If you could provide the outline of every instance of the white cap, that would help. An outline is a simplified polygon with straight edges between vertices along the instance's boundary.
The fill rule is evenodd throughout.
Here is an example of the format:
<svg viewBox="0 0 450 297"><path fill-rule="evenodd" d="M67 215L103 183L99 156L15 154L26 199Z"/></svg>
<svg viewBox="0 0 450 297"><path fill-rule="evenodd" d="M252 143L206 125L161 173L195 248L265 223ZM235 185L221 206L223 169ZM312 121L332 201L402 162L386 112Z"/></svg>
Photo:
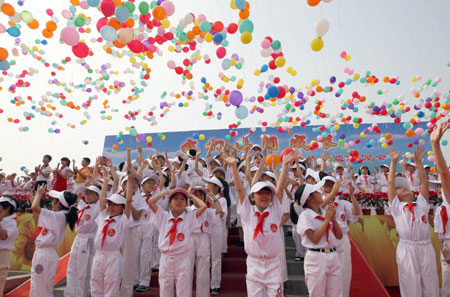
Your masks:
<svg viewBox="0 0 450 297"><path fill-rule="evenodd" d="M99 187L92 185L88 187L85 187L85 190L87 190L97 193L99 196L101 192L101 189Z"/></svg>
<svg viewBox="0 0 450 297"><path fill-rule="evenodd" d="M395 177L395 188L403 188L410 189L409 183L408 182L406 178L402 177Z"/></svg>
<svg viewBox="0 0 450 297"><path fill-rule="evenodd" d="M64 196L64 191L60 191L50 190L47 195L53 198L58 199L63 206L67 208L70 208L70 206L67 202Z"/></svg>
<svg viewBox="0 0 450 297"><path fill-rule="evenodd" d="M321 181L320 180L318 172L315 171L310 168L307 168L306 170L305 179L310 176L317 182Z"/></svg>
<svg viewBox="0 0 450 297"><path fill-rule="evenodd" d="M107 198L107 200L108 200L116 204L124 204L126 203L126 199L123 195L115 193L116 194L114 194Z"/></svg>
<svg viewBox="0 0 450 297"><path fill-rule="evenodd" d="M323 180L324 182L328 180L334 182L332 183L336 183L337 180L334 176L328 175L327 175L322 178L322 182Z"/></svg>
<svg viewBox="0 0 450 297"><path fill-rule="evenodd" d="M220 180L216 177L213 177L209 179L207 178L202 178L203 181L210 183L212 183L218 186L222 189L223 187L223 185Z"/></svg>
<svg viewBox="0 0 450 297"><path fill-rule="evenodd" d="M343 165L339 163L335 163L334 167L335 167L336 170L339 166L340 167L345 169L344 165Z"/></svg>
<svg viewBox="0 0 450 297"><path fill-rule="evenodd" d="M4 196L0 197L0 202L7 202L15 208L13 209L17 209L17 204L12 198Z"/></svg>
<svg viewBox="0 0 450 297"><path fill-rule="evenodd" d="M245 165L245 161L243 161L239 164L238 169L238 170L242 169Z"/></svg>
<svg viewBox="0 0 450 297"><path fill-rule="evenodd" d="M142 181L141 180L141 185L145 183L147 181L151 179L152 180L156 183L154 184L158 184L159 180L159 176L156 174L152 174L149 176L144 177Z"/></svg>
<svg viewBox="0 0 450 297"><path fill-rule="evenodd" d="M175 188L177 189L172 190L169 195L169 201L175 194L179 193L183 194L186 198L187 199L188 199L190 195L185 189L181 188Z"/></svg>
<svg viewBox="0 0 450 297"><path fill-rule="evenodd" d="M194 190L198 190L202 191L205 195L206 197L207 193L207 190L203 185L199 184L194 184L193 186L192 184L190 188Z"/></svg>
<svg viewBox="0 0 450 297"><path fill-rule="evenodd" d="M424 165L424 168L431 168L431 166L429 165Z"/></svg>
<svg viewBox="0 0 450 297"><path fill-rule="evenodd" d="M262 175L264 175L264 174L272 178L272 179L276 180L275 174L273 172L269 171L264 171Z"/></svg>
<svg viewBox="0 0 450 297"><path fill-rule="evenodd" d="M322 186L324 185L324 181L322 181L314 185L309 184L305 184L305 187L301 196L300 202L300 206L304 207L303 206L310 195L315 192L319 192Z"/></svg>
<svg viewBox="0 0 450 297"><path fill-rule="evenodd" d="M260 145L259 144L255 144L251 147L251 151L252 150L256 148L260 148L258 149L262 150Z"/></svg>
<svg viewBox="0 0 450 297"><path fill-rule="evenodd" d="M215 162L220 166L222 166L221 162L219 162L221 161L215 158L210 157L210 158L207 159L207 162L208 166L211 162Z"/></svg>
<svg viewBox="0 0 450 297"><path fill-rule="evenodd" d="M441 184L441 180L429 180L429 183L437 184Z"/></svg>
<svg viewBox="0 0 450 297"><path fill-rule="evenodd" d="M416 167L416 164L412 162L407 162L406 165L409 166L407 165L411 166Z"/></svg>
<svg viewBox="0 0 450 297"><path fill-rule="evenodd" d="M212 172L213 175L216 171L221 171L225 176L226 174L225 169L222 167L216 167Z"/></svg>
<svg viewBox="0 0 450 297"><path fill-rule="evenodd" d="M178 159L180 158L173 158L168 160L170 161L168 162L173 163L177 163L181 165L183 163Z"/></svg>
<svg viewBox="0 0 450 297"><path fill-rule="evenodd" d="M367 165L363 165L359 168L361 169L365 167L369 170L369 166Z"/></svg>
<svg viewBox="0 0 450 297"><path fill-rule="evenodd" d="M383 167L390 168L390 166L386 164L381 164L380 167Z"/></svg>
<svg viewBox="0 0 450 297"><path fill-rule="evenodd" d="M250 169L251 172L254 172L258 170L258 167L256 166L252 166Z"/></svg>
<svg viewBox="0 0 450 297"><path fill-rule="evenodd" d="M251 188L251 189L250 193L252 194L258 192L263 189L266 188L268 188L272 193L273 196L275 193L275 189L273 184L269 182L266 182L262 181L254 184Z"/></svg>

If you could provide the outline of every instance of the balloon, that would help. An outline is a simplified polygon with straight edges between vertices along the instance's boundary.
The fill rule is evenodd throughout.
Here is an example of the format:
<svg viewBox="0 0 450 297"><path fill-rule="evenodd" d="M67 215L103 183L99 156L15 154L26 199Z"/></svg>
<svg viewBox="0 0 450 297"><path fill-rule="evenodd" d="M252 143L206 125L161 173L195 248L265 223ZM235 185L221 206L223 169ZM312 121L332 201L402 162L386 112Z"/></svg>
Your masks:
<svg viewBox="0 0 450 297"><path fill-rule="evenodd" d="M223 47L219 47L218 49L217 47L216 54L219 59L222 59L226 54L226 49Z"/></svg>
<svg viewBox="0 0 450 297"><path fill-rule="evenodd" d="M173 15L174 11L175 11L175 7L173 3L169 1L164 1L161 5L165 10L167 16L169 16Z"/></svg>
<svg viewBox="0 0 450 297"><path fill-rule="evenodd" d="M271 98L274 98L278 96L279 95L279 91L278 87L274 86L272 86L268 89L268 93Z"/></svg>
<svg viewBox="0 0 450 297"><path fill-rule="evenodd" d="M200 24L200 28L202 32L206 33L211 31L212 27L212 26L208 21L204 21Z"/></svg>
<svg viewBox="0 0 450 297"><path fill-rule="evenodd" d="M272 166L276 167L281 163L281 159L278 155L274 154L269 154L266 159L266 162L269 167L273 167Z"/></svg>
<svg viewBox="0 0 450 297"><path fill-rule="evenodd" d="M152 14L154 18L161 21L162 20L166 18L166 13L165 9L161 6L155 6L153 9Z"/></svg>
<svg viewBox="0 0 450 297"><path fill-rule="evenodd" d="M140 53L144 51L145 51L145 45L144 47L143 43L138 40L132 40L132 41L128 43L128 46L131 51L135 53Z"/></svg>
<svg viewBox="0 0 450 297"><path fill-rule="evenodd" d="M329 23L326 19L322 19L318 21L317 21L315 25L315 31L318 37L322 37L328 32L329 28Z"/></svg>
<svg viewBox="0 0 450 297"><path fill-rule="evenodd" d="M286 61L284 57L282 56L280 56L276 58L275 61L275 65L278 67L282 67L284 66Z"/></svg>
<svg viewBox="0 0 450 297"><path fill-rule="evenodd" d="M237 9L242 10L245 8L246 1L244 0L234 0L234 3Z"/></svg>
<svg viewBox="0 0 450 297"><path fill-rule="evenodd" d="M0 23L0 33L2 33L6 32L6 29L4 25Z"/></svg>
<svg viewBox="0 0 450 297"><path fill-rule="evenodd" d="M173 60L169 60L167 63L167 67L170 69L175 69L176 65L174 61Z"/></svg>
<svg viewBox="0 0 450 297"><path fill-rule="evenodd" d="M126 21L129 18L130 14L130 13L127 7L123 6L117 6L115 10L115 16L117 20L117 21L121 23Z"/></svg>
<svg viewBox="0 0 450 297"><path fill-rule="evenodd" d="M20 16L22 20L23 21L27 24L29 24L33 21L33 17L31 13L27 11L22 11L20 14Z"/></svg>
<svg viewBox="0 0 450 297"><path fill-rule="evenodd" d="M21 33L19 29L16 27L11 27L7 29L8 34L13 37L17 37L20 36L20 32Z"/></svg>
<svg viewBox="0 0 450 297"><path fill-rule="evenodd" d="M131 30L127 28L121 28L118 32L118 41L123 44L128 44L132 39L133 41L133 34ZM143 3L142 1L141 3Z"/></svg>
<svg viewBox="0 0 450 297"><path fill-rule="evenodd" d="M149 10L149 4L147 2L143 1L139 4L138 8L141 14L144 15L148 14Z"/></svg>
<svg viewBox="0 0 450 297"><path fill-rule="evenodd" d="M295 151L291 148L286 148L284 149L283 149L280 155L281 159L281 161L283 160L284 156L285 156Z"/></svg>
<svg viewBox="0 0 450 297"><path fill-rule="evenodd" d="M84 58L88 56L89 52L89 49L85 43L79 42L78 44L72 47L72 51L74 54L76 56L80 58Z"/></svg>
<svg viewBox="0 0 450 297"><path fill-rule="evenodd" d="M1 71L5 71L9 70L10 66L10 64L7 60L3 60L1 61L0 62L0 69Z"/></svg>
<svg viewBox="0 0 450 297"><path fill-rule="evenodd" d="M254 27L253 23L248 19L246 19L240 22L239 29L240 33L249 32L249 33L253 33Z"/></svg>
<svg viewBox="0 0 450 297"><path fill-rule="evenodd" d="M245 32L241 34L241 42L244 44L248 44L252 41L252 37L251 33L247 32Z"/></svg>
<svg viewBox="0 0 450 297"><path fill-rule="evenodd" d="M103 0L100 5L101 12L102 12L105 17L109 17L115 14L115 3L111 0Z"/></svg>
<svg viewBox="0 0 450 297"><path fill-rule="evenodd" d="M311 49L314 51L320 51L323 47L324 44L322 39L319 37L314 39L313 39L311 43Z"/></svg>
<svg viewBox="0 0 450 297"><path fill-rule="evenodd" d="M241 92L237 90L233 90L230 94L229 96L229 100L231 104L235 106L239 106L242 102L243 101L243 97Z"/></svg>
<svg viewBox="0 0 450 297"><path fill-rule="evenodd" d="M102 27L100 31L101 36L107 41L115 41L118 37L118 33L112 26L106 25Z"/></svg>
<svg viewBox="0 0 450 297"><path fill-rule="evenodd" d="M15 10L13 6L7 3L3 3L0 5L1 7L1 11L5 14L9 16L14 16L15 14Z"/></svg>
<svg viewBox="0 0 450 297"><path fill-rule="evenodd" d="M307 0L308 5L313 6L317 6L320 2L320 0Z"/></svg>
<svg viewBox="0 0 450 297"><path fill-rule="evenodd" d="M62 29L60 35L60 39L65 43L70 46L74 46L77 45L80 39L79 34L75 28L71 27L66 27Z"/></svg>
<svg viewBox="0 0 450 297"><path fill-rule="evenodd" d="M238 106L235 111L235 114L238 119L242 120L248 117L249 111L248 113L248 108L246 106L240 105L242 106Z"/></svg>
<svg viewBox="0 0 450 297"><path fill-rule="evenodd" d="M414 137L415 136L415 132L412 130L410 129L406 131L405 134L406 136L410 137Z"/></svg>
<svg viewBox="0 0 450 297"><path fill-rule="evenodd" d="M93 7L97 7L99 5L100 1L101 0L87 0L87 2L89 5L89 6Z"/></svg>
<svg viewBox="0 0 450 297"><path fill-rule="evenodd" d="M224 59L222 62L222 67L224 70L228 70L231 66L231 60L227 59Z"/></svg>
<svg viewBox="0 0 450 297"><path fill-rule="evenodd" d="M0 47L0 61L5 60L7 59L9 54L7 50L4 48Z"/></svg>

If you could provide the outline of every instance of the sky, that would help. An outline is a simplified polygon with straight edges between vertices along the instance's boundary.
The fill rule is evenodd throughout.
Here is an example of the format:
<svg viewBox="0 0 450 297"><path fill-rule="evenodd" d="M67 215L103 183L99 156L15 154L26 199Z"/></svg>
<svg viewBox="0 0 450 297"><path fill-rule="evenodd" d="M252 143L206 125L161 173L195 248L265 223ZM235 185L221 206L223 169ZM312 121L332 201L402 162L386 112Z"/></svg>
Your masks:
<svg viewBox="0 0 450 297"><path fill-rule="evenodd" d="M269 83L271 76L280 78L280 85L294 86L298 92L317 79L324 83L333 75L340 81L351 77L343 71L346 66L363 76L368 70L381 79L385 76L399 77L400 85L381 84L370 86L355 83L346 88L342 98L323 94L312 97L303 111L298 111L293 115L309 119L314 126L330 122L310 116L316 99L324 99L323 111L333 116L340 112L341 100L351 98L351 92L356 91L368 98L366 103L360 103L358 113L343 111L345 115L361 117L364 123L393 122L389 118L370 116L363 111L368 102L391 102L400 95L404 96L408 106L413 107L418 99L413 96L412 90L420 88L427 79L443 79L436 88L430 87L424 89L420 98L426 98L436 92L449 93L449 67L450 29L448 22L450 2L445 0L380 1L335 0L312 7L302 0L269 1L265 0L250 1L250 19L254 25L251 44L241 44L239 34L228 35L227 57L234 53L245 60L242 69L223 70L219 59L215 57L216 45L204 42L197 46L201 56L207 54L211 57L211 64L205 64L203 60L194 65L192 83L183 84L181 78L167 67L167 60L174 60L178 65L191 55L180 55L168 51L168 42L160 47L161 56L145 60L151 70L150 77L145 86L140 85L139 69L133 67L128 56L119 58L106 54L102 48L104 43L92 43L91 39L101 37L94 25L103 14L92 8L87 10L77 7L75 14L83 13L92 18L92 33L81 35L95 55L84 60L94 71L90 75L73 54L70 46L58 42L61 29L68 25L60 12L72 5L68 0L48 1L25 1L23 6L8 0L17 11L27 10L40 22L39 30L30 30L23 22L19 45L6 33L0 33L0 46L10 50L8 60L15 60L16 64L5 74L0 73L0 110L0 123L2 139L0 168L9 173L40 164L44 153L54 156L53 166L63 156L80 161L85 156L93 158L102 153L105 135L127 134L126 127L135 126L139 133L161 133L173 131L203 131L209 129L225 129L231 124L237 122L233 106L228 107L214 99L211 92L208 100L198 99L196 95L202 88L201 77L205 78L215 89L224 86L230 90L236 89L236 83L225 83L217 76L220 72L243 79L244 105L250 108L255 104L247 101L252 96L264 96L264 91L258 90L260 82ZM231 9L229 1L196 0L192 1L174 1L175 13L169 19L173 27L189 13L206 15L208 21L239 22L238 11ZM125 86L118 94L89 93L73 86L84 83L87 78L98 79L99 73L95 72L107 63L113 73L109 82L116 80L125 82ZM254 71L270 60L261 56L261 42L267 35L280 41L286 62L284 67L255 77ZM261 127L260 121L275 122L283 106L264 106L264 112L253 114L241 121L241 127ZM30 48L37 45L40 55L51 63L56 63L65 67L64 71L58 71L51 67L47 68L29 54L13 56L11 51L14 47L20 50L20 44ZM310 42L315 38L314 25L320 19L327 19L331 27L324 37L324 48L318 52L311 51ZM45 12L51 8L59 25L47 45L35 44L37 39L42 40L42 29L50 18ZM68 100L80 105L94 95L98 96L87 110L76 111L61 105L58 99L52 98L52 93L64 93ZM20 88L14 93L8 91L9 86L17 81L17 75L31 68L35 73L31 76L26 76L24 80L30 82L30 87ZM46 105L50 103L61 118L43 116L30 109L40 103ZM189 101L189 107L177 107L178 103L188 101L173 98L170 93L193 90L195 99ZM126 104L121 103L137 85L144 90L138 99ZM209 118L202 115L206 105L211 105L214 113L222 112L222 118ZM159 115L161 102L175 103L162 119ZM150 122L142 119L142 113L153 110L157 120ZM142 111L134 121L125 119L124 115L130 111ZM48 83L54 79L66 84L73 92L67 93L64 87ZM9 102L19 95L26 102L18 106ZM8 18L0 12L0 23L7 27ZM339 56L343 50L352 57L347 62ZM286 72L288 65L296 70L298 75L293 76ZM30 121L25 119L27 112L36 116ZM60 134L48 133L49 129L60 129ZM67 57L73 60L64 65L60 62ZM422 76L421 80L412 83L412 77ZM450 160L450 150L444 149L447 160ZM9 122L8 118L20 120L18 124ZM411 112L401 119L410 120ZM106 99L109 105L105 110L103 104ZM28 132L20 132L24 127L28 128ZM450 132L444 138L450 141ZM160 98L164 91L169 94ZM376 94L381 89L384 95ZM101 119L110 116L111 120Z"/></svg>

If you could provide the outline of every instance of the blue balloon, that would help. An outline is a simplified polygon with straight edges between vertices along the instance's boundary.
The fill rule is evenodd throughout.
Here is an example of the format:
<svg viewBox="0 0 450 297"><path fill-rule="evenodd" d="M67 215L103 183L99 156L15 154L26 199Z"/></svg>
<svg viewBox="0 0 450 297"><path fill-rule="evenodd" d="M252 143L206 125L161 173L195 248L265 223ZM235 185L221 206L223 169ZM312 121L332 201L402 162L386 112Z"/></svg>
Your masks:
<svg viewBox="0 0 450 297"><path fill-rule="evenodd" d="M106 25L102 27L100 31L101 36L107 41L114 41L118 38L118 34L115 29L112 26Z"/></svg>
<svg viewBox="0 0 450 297"><path fill-rule="evenodd" d="M5 71L9 70L10 66L10 63L6 60L2 60L4 61L0 61L0 69L1 71Z"/></svg>
<svg viewBox="0 0 450 297"><path fill-rule="evenodd" d="M115 10L115 14L117 21L121 23L126 21L129 18L130 14L130 13L127 7L123 6L117 6Z"/></svg>
<svg viewBox="0 0 450 297"><path fill-rule="evenodd" d="M224 70L228 70L231 66L231 61L228 59L224 59L222 62L222 67Z"/></svg>
<svg viewBox="0 0 450 297"><path fill-rule="evenodd" d="M221 33L216 33L213 38L213 41L218 44L219 44L223 41L224 37Z"/></svg>
<svg viewBox="0 0 450 297"><path fill-rule="evenodd" d="M237 107L235 111L235 114L237 118L242 120L246 118L247 118L248 114L248 108L245 106L241 105Z"/></svg>
<svg viewBox="0 0 450 297"><path fill-rule="evenodd" d="M267 71L268 71L268 66L269 65L265 64L261 67L260 71L263 73Z"/></svg>
<svg viewBox="0 0 450 297"><path fill-rule="evenodd" d="M279 91L278 87L274 86L271 86L268 90L268 94L269 94L271 98L277 97L279 95Z"/></svg>
<svg viewBox="0 0 450 297"><path fill-rule="evenodd" d="M20 36L21 32L20 31L17 27L11 27L7 29L8 34L13 37L16 37Z"/></svg>
<svg viewBox="0 0 450 297"><path fill-rule="evenodd" d="M244 0L235 0L234 3L235 1L235 5L239 10L243 10L245 7L246 1Z"/></svg>
<svg viewBox="0 0 450 297"><path fill-rule="evenodd" d="M88 5L92 7L97 7L99 5L100 1L101 0L87 0Z"/></svg>

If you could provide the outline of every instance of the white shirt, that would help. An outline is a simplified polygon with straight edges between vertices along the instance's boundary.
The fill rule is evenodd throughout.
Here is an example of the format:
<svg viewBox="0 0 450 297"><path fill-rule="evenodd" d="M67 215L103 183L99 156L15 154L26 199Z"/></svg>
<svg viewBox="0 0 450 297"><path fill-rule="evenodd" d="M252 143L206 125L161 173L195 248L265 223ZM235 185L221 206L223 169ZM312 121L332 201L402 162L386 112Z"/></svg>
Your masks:
<svg viewBox="0 0 450 297"><path fill-rule="evenodd" d="M174 217L171 211L167 212L158 207L157 211L153 219L153 224L159 231L159 236L158 243L161 253L172 256L184 254L191 250L193 245L191 234L196 228L199 228L199 223L196 217L196 212L195 212L188 208L177 218ZM169 232L174 224L171 220L181 218L182 220L178 222L176 229L176 234L174 242L170 246L170 236L167 236Z"/></svg>
<svg viewBox="0 0 450 297"><path fill-rule="evenodd" d="M323 222L315 217L321 216L325 219L325 211L320 207L321 214L320 215L311 209L305 208L303 212L300 215L297 225L297 231L301 237L302 245L307 248L313 249L317 249L336 248L337 241L333 231L333 222L328 223L330 224L328 236L326 231L317 244L313 243L310 239L306 234L306 230L311 230L315 231L319 229ZM329 240L327 242L327 235Z"/></svg>
<svg viewBox="0 0 450 297"><path fill-rule="evenodd" d="M223 195L219 193L215 197L219 202L223 212L223 215L220 219L220 215L218 215L219 217L220 222L221 222L224 224L226 224L226 221L228 213L228 208L226 199Z"/></svg>
<svg viewBox="0 0 450 297"><path fill-rule="evenodd" d="M443 240L446 239L450 239L450 206L446 201L444 197L444 202L435 210L434 217L434 228L435 232L439 234L439 238ZM445 225L445 235L444 232L444 223L441 214L441 212L444 207L446 209L448 221Z"/></svg>
<svg viewBox="0 0 450 297"><path fill-rule="evenodd" d="M98 226L98 228L95 237L94 244L96 251L119 251L123 243L127 229L132 220L131 217L131 212L129 219L123 214L111 218L108 214L106 209L99 214L95 220ZM104 243L102 248L102 240L104 235L103 230L109 219L115 220L109 224L106 230L106 234Z"/></svg>
<svg viewBox="0 0 450 297"><path fill-rule="evenodd" d="M41 171L45 174L50 174L52 172L52 168L47 164L44 168L44 166L41 167ZM41 172L40 171L36 179L36 181L46 181L49 179L45 177L41 174Z"/></svg>
<svg viewBox="0 0 450 297"><path fill-rule="evenodd" d="M14 242L18 235L19 234L17 226L16 217L15 215L10 215L8 216L3 218L3 219L0 223L1 228L6 231L8 237L4 240L0 240L0 250L12 250L14 247Z"/></svg>
<svg viewBox="0 0 450 297"><path fill-rule="evenodd" d="M348 174L345 172L340 173L335 172L334 175L334 176L337 180L341 180L341 185L339 189L339 192L344 193L348 193L348 186L347 188L348 182Z"/></svg>
<svg viewBox="0 0 450 297"><path fill-rule="evenodd" d="M145 212L149 210L149 207L147 203L146 205L145 199L138 190L133 196L132 201L132 205L136 210L137 211L142 211L141 217L137 220L134 219L131 212L130 213L130 217L132 220L128 227L130 228L138 226L141 226L144 222L146 218L145 217Z"/></svg>
<svg viewBox="0 0 450 297"><path fill-rule="evenodd" d="M75 227L75 231L79 234L95 234L97 230L97 224L95 221L100 212L99 206L99 202L92 204L87 204L83 199L78 204L77 209L78 207L78 221Z"/></svg>
<svg viewBox="0 0 450 297"><path fill-rule="evenodd" d="M216 210L213 208L209 208L204 211L201 216L197 218L199 222L198 226L194 229L192 233L201 234L210 234L212 229L212 227L216 225L218 220L218 216L216 214ZM189 208L194 212L198 209L193 205Z"/></svg>
<svg viewBox="0 0 450 297"><path fill-rule="evenodd" d="M278 257L283 245L281 238L278 232L283 214L284 213L278 198L274 195L272 199L272 203L261 213L256 207L252 205L247 197L244 200L242 204L239 204L237 211L241 218L244 235L245 251L249 256L257 258L266 258L268 259ZM269 212L268 216L263 220L262 232L258 232L256 239L254 239L255 230L258 223L258 217L255 213L260 213L260 217L265 212Z"/></svg>
<svg viewBox="0 0 450 297"><path fill-rule="evenodd" d="M429 228L428 219L429 205L423 196L420 193L417 198L415 206L413 207L414 211L415 220L413 222L413 214L406 208L407 202L400 202L397 196L393 199L392 204L389 200L389 206L396 225L396 229L401 239L413 241L417 241L430 240L430 232Z"/></svg>
<svg viewBox="0 0 450 297"><path fill-rule="evenodd" d="M37 237L35 242L37 248L55 248L63 241L66 231L67 227L67 223L66 218L67 211L53 211L45 209L41 209L38 222L38 227L42 227L41 231Z"/></svg>
<svg viewBox="0 0 450 297"><path fill-rule="evenodd" d="M2 194L6 196L7 195L11 196L16 194L16 188L18 184L15 182L11 180L5 180L4 183L3 193Z"/></svg>
<svg viewBox="0 0 450 297"><path fill-rule="evenodd" d="M341 199L337 199L332 203L336 203L336 220L344 233L346 233L349 231L348 222L357 222L359 217L353 214L353 204L348 201ZM325 210L325 212L328 207L327 205L324 210Z"/></svg>
<svg viewBox="0 0 450 297"><path fill-rule="evenodd" d="M406 171L405 173L405 177L407 180L411 190L415 192L419 192L420 186L420 181L418 177L417 171L412 172L410 171Z"/></svg>
<svg viewBox="0 0 450 297"><path fill-rule="evenodd" d="M373 193L373 177L370 175L361 175L357 177L356 184L360 186L363 190L364 188L365 193ZM366 181L366 176L367 178L367 184Z"/></svg>
<svg viewBox="0 0 450 297"><path fill-rule="evenodd" d="M380 192L387 193L388 191L388 173L379 172L377 175L377 183L380 188Z"/></svg>

